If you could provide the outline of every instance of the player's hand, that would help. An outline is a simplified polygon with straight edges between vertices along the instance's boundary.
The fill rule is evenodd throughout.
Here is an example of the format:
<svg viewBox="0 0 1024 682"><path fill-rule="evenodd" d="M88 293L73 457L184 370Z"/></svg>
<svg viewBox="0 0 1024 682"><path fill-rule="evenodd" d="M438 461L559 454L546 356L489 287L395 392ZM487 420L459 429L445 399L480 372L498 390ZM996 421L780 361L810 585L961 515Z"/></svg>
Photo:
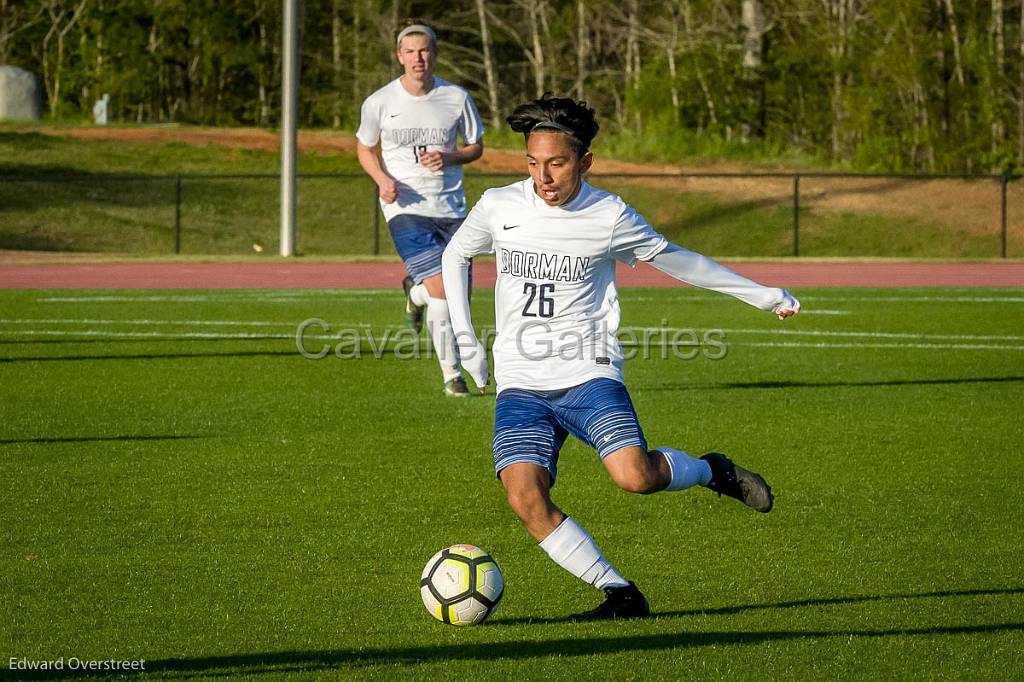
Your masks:
<svg viewBox="0 0 1024 682"><path fill-rule="evenodd" d="M394 202L398 196L398 191L397 184L394 179L388 178L377 183L378 184L379 195L382 201L389 204Z"/></svg>
<svg viewBox="0 0 1024 682"><path fill-rule="evenodd" d="M443 152L437 151L433 152L425 152L420 155L420 164L432 171L439 171L445 166L445 160Z"/></svg>
<svg viewBox="0 0 1024 682"><path fill-rule="evenodd" d="M800 312L800 304L798 300L787 291L783 290L783 301L772 310L781 321L789 317L795 315Z"/></svg>
<svg viewBox="0 0 1024 682"><path fill-rule="evenodd" d="M463 369L469 374L482 395L489 379L487 356L486 349L475 337L471 340L467 339L460 339L458 345L460 361Z"/></svg>

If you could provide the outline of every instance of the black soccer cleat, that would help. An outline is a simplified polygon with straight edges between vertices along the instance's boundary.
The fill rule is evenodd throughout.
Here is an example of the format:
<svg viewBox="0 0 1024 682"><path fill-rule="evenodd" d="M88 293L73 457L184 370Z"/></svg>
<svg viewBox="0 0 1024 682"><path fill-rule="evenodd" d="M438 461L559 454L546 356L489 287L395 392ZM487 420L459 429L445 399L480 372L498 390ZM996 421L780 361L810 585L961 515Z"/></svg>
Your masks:
<svg viewBox="0 0 1024 682"><path fill-rule="evenodd" d="M774 498L770 487L762 476L736 465L724 454L711 452L700 457L709 463L713 475L706 487L719 494L734 498L759 512L766 513L772 509Z"/></svg>
<svg viewBox="0 0 1024 682"><path fill-rule="evenodd" d="M402 285L406 298L406 318L408 326L418 334L422 331L425 310L425 306L416 305L411 301L410 292L415 284L411 277L407 276L403 280Z"/></svg>
<svg viewBox="0 0 1024 682"><path fill-rule="evenodd" d="M444 395L449 397L464 398L471 397L471 394L463 377L459 376L445 383L443 391Z"/></svg>
<svg viewBox="0 0 1024 682"><path fill-rule="evenodd" d="M603 588L606 596L606 600L594 609L570 616L570 620L577 621L626 619L650 617L650 609L647 600L631 580L627 586Z"/></svg>

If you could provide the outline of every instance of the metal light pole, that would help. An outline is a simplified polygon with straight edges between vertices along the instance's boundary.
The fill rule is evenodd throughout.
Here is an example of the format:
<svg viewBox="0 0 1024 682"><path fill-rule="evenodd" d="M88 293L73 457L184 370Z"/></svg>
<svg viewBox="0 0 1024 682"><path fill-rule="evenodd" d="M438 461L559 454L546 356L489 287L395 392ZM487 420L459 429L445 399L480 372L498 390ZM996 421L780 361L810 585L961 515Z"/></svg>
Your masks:
<svg viewBox="0 0 1024 682"><path fill-rule="evenodd" d="M299 71L298 8L299 0L283 0L282 99L281 140L281 201L280 256L291 257L295 255L296 184L296 129Z"/></svg>

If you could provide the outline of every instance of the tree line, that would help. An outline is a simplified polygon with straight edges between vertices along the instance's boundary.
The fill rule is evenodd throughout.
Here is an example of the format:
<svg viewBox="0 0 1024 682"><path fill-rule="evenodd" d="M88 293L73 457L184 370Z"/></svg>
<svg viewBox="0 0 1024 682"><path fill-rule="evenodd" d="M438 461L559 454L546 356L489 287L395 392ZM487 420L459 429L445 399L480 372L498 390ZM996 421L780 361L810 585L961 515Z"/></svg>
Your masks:
<svg viewBox="0 0 1024 682"><path fill-rule="evenodd" d="M684 154L720 150L809 155L838 166L873 170L947 172L1014 172L1024 167L1024 0L444 0L305 0L302 4L301 126L355 128L361 101L398 72L393 56L395 34L412 17L435 26L439 36L439 74L470 89L488 125L497 127L515 104L549 90L587 100L600 112L606 135L632 136ZM282 6L272 0L0 0L0 62L33 70L44 86L47 114L54 119L86 117L103 93L110 93L112 121L274 126L279 118Z"/></svg>

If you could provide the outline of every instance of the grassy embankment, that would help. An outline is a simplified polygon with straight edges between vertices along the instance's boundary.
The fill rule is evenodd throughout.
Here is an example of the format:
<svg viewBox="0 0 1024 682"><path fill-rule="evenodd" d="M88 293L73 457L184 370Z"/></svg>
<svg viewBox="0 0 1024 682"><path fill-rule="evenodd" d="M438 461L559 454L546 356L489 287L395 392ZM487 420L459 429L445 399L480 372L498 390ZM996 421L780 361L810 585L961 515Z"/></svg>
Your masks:
<svg viewBox="0 0 1024 682"><path fill-rule="evenodd" d="M0 181L0 249L170 255L174 249L175 174L182 174L180 211L182 253L220 255L272 254L277 252L279 186L274 178L199 178L194 175L278 173L280 161L275 153L210 145L74 139L26 132L9 125L0 127L0 175L29 173L41 175L33 180ZM715 256L780 257L792 255L792 198L789 179L758 179L759 186L732 195L722 181L602 178L594 183L621 193L670 238L689 247ZM945 222L873 212L829 209L808 199L800 214L800 256L825 257L877 256L914 258L997 257L1000 242L996 231L954 227ZM299 181L298 216L300 254L311 256L372 254L374 249L374 189L362 176L349 178L306 178ZM299 173L360 173L352 153L301 153ZM488 186L506 183L518 177L475 177L472 169L465 182L472 202ZM385 225L381 222L380 253L394 254ZM1010 256L1024 254L1024 242L1015 236L1010 241ZM750 163L751 171L764 171L767 165ZM495 142L515 143L506 135Z"/></svg>

